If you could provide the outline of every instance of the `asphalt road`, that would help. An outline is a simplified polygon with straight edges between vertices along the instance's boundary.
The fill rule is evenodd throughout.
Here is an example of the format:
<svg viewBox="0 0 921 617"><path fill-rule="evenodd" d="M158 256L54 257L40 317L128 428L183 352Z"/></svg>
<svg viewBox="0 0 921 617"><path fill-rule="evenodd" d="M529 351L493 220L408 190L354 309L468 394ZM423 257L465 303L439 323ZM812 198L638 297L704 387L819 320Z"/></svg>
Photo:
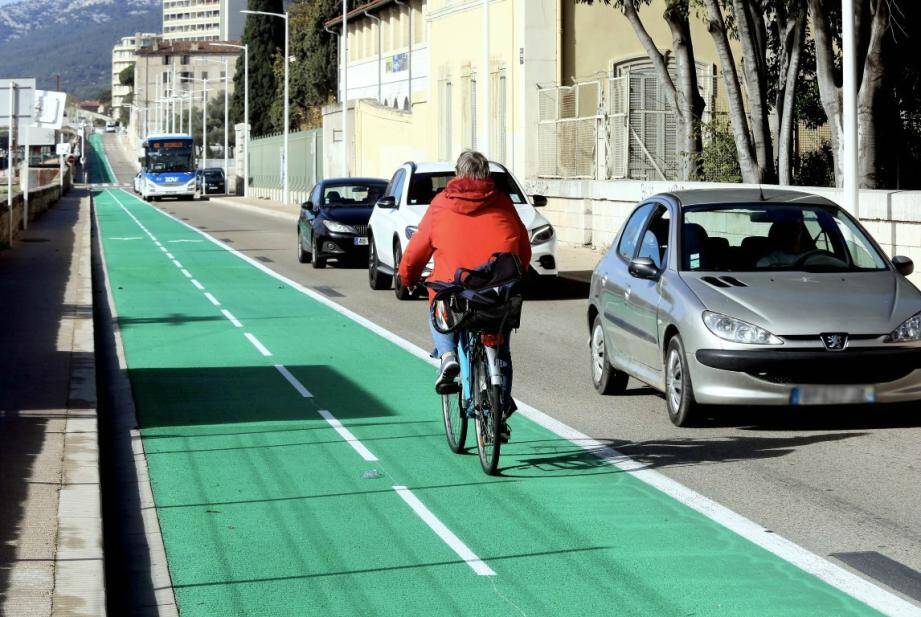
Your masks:
<svg viewBox="0 0 921 617"><path fill-rule="evenodd" d="M825 556L921 605L921 405L810 410L734 408L708 410L708 419L701 428L679 429L669 424L661 395L634 381L625 396L599 397L590 384L585 310L588 285L578 280L585 272L545 285L527 300L522 327L512 339L516 397L818 554ZM279 218L209 202L162 202L156 205L282 274L326 296L416 344L429 348L425 302L398 302L391 292L372 292L367 283L367 270L358 267L317 269L296 262L294 225ZM111 134L104 136L105 148L119 181L130 186L134 170ZM356 365L353 379L361 380L361 367Z"/></svg>

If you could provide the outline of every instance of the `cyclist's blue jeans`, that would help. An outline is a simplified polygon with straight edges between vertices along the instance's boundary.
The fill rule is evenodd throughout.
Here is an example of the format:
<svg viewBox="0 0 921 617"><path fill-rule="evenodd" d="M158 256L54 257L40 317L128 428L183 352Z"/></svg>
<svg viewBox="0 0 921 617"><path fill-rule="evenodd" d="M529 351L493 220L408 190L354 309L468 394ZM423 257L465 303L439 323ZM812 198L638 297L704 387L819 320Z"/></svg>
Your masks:
<svg viewBox="0 0 921 617"><path fill-rule="evenodd" d="M447 352L457 352L462 371L461 375L465 399L470 400L470 391L466 355L463 350L458 348L458 333L442 333L437 331L428 319L430 330L435 346L431 357L439 359ZM510 350L510 343L511 329L507 328L504 333L505 344L500 348L498 363L503 375L503 405L509 415L517 409L512 394L513 371Z"/></svg>

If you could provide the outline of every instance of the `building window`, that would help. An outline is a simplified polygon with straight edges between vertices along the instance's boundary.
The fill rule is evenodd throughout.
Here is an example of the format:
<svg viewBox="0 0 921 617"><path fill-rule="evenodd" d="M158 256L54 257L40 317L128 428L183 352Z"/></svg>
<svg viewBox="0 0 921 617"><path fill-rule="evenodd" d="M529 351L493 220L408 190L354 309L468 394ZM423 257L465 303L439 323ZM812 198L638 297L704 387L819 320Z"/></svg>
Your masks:
<svg viewBox="0 0 921 617"><path fill-rule="evenodd" d="M171 62L171 56L167 55L164 55L163 58L163 64L165 65L169 65Z"/></svg>
<svg viewBox="0 0 921 617"><path fill-rule="evenodd" d="M188 55L184 55L182 56L181 57L181 65L188 65L190 62L190 58Z"/></svg>

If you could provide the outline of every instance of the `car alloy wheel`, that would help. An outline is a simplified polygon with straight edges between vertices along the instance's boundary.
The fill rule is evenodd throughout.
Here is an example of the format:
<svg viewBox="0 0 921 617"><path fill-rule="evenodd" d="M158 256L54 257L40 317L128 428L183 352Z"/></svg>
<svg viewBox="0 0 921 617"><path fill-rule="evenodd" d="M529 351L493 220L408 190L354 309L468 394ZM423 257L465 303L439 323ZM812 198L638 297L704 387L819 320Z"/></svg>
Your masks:
<svg viewBox="0 0 921 617"><path fill-rule="evenodd" d="M402 283L399 273L400 265L402 258L402 250L398 240L394 245L394 288L395 294L398 300L408 300L411 296L409 290Z"/></svg>
<svg viewBox="0 0 921 617"><path fill-rule="evenodd" d="M376 290L382 290L390 288L392 281L392 277L386 274L380 272L379 262L374 239L372 235L369 235L368 242L369 247L368 270L369 284L371 289Z"/></svg>
<svg viewBox="0 0 921 617"><path fill-rule="evenodd" d="M311 254L303 249L303 239L300 230L298 230L297 237L297 251L298 261L301 263L309 263L311 260Z"/></svg>
<svg viewBox="0 0 921 617"><path fill-rule="evenodd" d="M614 368L609 361L607 355L607 348L605 342L605 337L601 315L597 315L593 323L590 345L592 378L593 384L597 391L602 395L621 393L625 390L629 379L629 375Z"/></svg>
<svg viewBox="0 0 921 617"><path fill-rule="evenodd" d="M694 398L692 385L682 340L679 335L675 335L668 343L665 360L665 385L666 405L669 417L672 423L681 427L691 426L695 422L698 410Z"/></svg>
<svg viewBox="0 0 921 617"><path fill-rule="evenodd" d="M326 259L320 257L318 243L316 233L312 234L311 246L312 264L315 269L322 269L326 267Z"/></svg>

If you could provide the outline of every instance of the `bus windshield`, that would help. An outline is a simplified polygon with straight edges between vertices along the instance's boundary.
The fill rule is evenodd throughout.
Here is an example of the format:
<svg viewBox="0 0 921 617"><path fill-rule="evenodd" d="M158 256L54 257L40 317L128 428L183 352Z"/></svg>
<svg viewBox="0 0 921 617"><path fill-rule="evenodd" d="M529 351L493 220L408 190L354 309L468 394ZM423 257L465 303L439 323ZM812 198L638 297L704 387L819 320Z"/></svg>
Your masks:
<svg viewBox="0 0 921 617"><path fill-rule="evenodd" d="M175 140L171 141L149 141L145 147L145 167L148 171L156 173L163 172L186 172L194 170L192 150L192 143L188 140Z"/></svg>

